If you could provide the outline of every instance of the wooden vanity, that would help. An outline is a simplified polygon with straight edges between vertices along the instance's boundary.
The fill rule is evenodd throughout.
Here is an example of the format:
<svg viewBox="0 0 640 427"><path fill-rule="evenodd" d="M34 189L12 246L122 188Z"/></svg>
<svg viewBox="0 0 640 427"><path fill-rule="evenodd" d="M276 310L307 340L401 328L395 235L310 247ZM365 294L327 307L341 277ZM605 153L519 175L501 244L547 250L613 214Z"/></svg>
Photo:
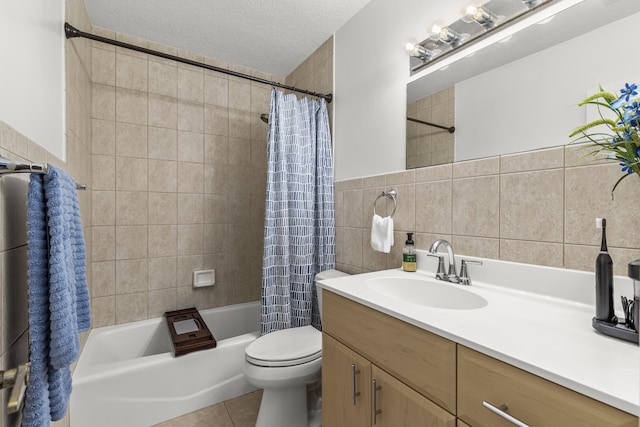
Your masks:
<svg viewBox="0 0 640 427"><path fill-rule="evenodd" d="M436 426L505 427L520 425L506 419L512 417L531 427L559 427L634 427L638 426L638 417L586 396L420 328L329 291L323 291L323 427L390 426Z"/></svg>

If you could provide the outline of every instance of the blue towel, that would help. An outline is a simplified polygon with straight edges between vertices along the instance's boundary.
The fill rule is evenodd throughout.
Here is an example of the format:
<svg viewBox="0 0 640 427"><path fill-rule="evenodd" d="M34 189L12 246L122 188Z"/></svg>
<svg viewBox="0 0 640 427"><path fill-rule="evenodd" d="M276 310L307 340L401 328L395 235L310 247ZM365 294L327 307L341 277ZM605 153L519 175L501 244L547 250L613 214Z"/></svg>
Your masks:
<svg viewBox="0 0 640 427"><path fill-rule="evenodd" d="M47 175L32 174L27 195L29 315L29 331L31 374L27 390L23 415L23 427L49 426L50 422L63 418L66 412L71 391L71 380L70 365L78 358L80 351L78 332L90 329L90 303L86 279L85 247L75 182L68 174L60 169L51 166Z"/></svg>

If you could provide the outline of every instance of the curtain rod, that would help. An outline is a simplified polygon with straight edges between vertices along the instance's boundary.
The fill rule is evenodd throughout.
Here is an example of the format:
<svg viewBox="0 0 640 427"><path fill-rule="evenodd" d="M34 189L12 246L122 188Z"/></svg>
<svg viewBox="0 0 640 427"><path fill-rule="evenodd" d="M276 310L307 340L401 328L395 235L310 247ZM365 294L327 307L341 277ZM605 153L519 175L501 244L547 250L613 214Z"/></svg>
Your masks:
<svg viewBox="0 0 640 427"><path fill-rule="evenodd" d="M455 131L455 127L453 126L449 127L436 124L424 121L409 117L407 117L407 120L418 123L438 128L446 130L450 133L454 133Z"/></svg>
<svg viewBox="0 0 640 427"><path fill-rule="evenodd" d="M221 73L288 90L325 99L326 103L331 103L333 96L331 93L327 94L318 93L275 82L234 71L191 60L173 55L130 44L81 31L68 23L65 23L64 28L67 39L78 37L85 38L124 48L175 61Z"/></svg>

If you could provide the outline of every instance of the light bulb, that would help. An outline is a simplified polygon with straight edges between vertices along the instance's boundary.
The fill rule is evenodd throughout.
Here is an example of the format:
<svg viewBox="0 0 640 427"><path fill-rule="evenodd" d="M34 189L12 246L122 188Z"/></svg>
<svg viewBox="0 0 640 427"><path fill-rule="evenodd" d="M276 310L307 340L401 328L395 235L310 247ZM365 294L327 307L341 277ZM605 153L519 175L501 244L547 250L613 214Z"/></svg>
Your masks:
<svg viewBox="0 0 640 427"><path fill-rule="evenodd" d="M417 43L407 42L405 48L410 55L420 59L425 62L429 60L433 57L434 53L421 45Z"/></svg>
<svg viewBox="0 0 640 427"><path fill-rule="evenodd" d="M460 44L461 40L461 35L447 27L437 22L432 26L431 33L433 39L439 40L454 47Z"/></svg>
<svg viewBox="0 0 640 427"><path fill-rule="evenodd" d="M475 22L482 26L486 29L492 28L496 23L498 19L497 16L482 6L478 6L471 4L466 7L462 19L465 22Z"/></svg>

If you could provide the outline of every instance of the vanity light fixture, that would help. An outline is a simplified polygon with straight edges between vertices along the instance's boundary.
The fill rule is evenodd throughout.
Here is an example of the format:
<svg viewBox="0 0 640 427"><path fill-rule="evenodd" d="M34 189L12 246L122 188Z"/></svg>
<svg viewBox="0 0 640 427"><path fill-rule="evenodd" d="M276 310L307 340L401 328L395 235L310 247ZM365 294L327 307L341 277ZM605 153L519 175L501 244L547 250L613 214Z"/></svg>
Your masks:
<svg viewBox="0 0 640 427"><path fill-rule="evenodd" d="M431 30L429 38L407 49L411 55L410 72L414 74L433 64L437 64L430 70L419 73L423 76L433 71L443 68L456 61L499 41L506 41L514 34L530 26L548 19L556 14L585 0L489 0L479 4L477 0L474 4L466 8L462 18L448 25L442 21L436 21Z"/></svg>
<svg viewBox="0 0 640 427"><path fill-rule="evenodd" d="M428 61L433 57L434 53L433 51L427 49L418 43L414 43L408 42L405 46L405 48L410 55L419 59L423 61Z"/></svg>
<svg viewBox="0 0 640 427"><path fill-rule="evenodd" d="M465 8L465 13L462 19L466 22L475 22L482 26L483 28L488 29L494 27L498 21L498 17L494 14L482 6L470 5Z"/></svg>
<svg viewBox="0 0 640 427"><path fill-rule="evenodd" d="M432 27L431 32L432 38L440 41L447 44L453 48L458 46L462 41L462 35L458 33L450 28L446 26L441 24L440 22L436 22Z"/></svg>

